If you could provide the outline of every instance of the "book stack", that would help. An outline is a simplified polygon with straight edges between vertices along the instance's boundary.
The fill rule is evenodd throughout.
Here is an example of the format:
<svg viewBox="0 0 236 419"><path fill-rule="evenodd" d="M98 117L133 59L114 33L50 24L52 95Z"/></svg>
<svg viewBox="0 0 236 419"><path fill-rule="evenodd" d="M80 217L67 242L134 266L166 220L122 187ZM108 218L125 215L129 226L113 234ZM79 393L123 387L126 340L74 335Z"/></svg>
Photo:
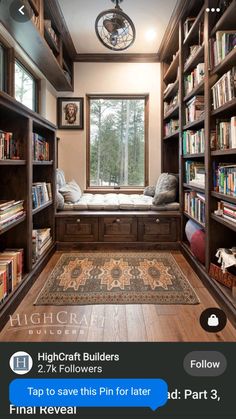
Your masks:
<svg viewBox="0 0 236 419"><path fill-rule="evenodd" d="M185 212L202 224L205 224L205 195L192 191L190 192L185 192L184 203Z"/></svg>
<svg viewBox="0 0 236 419"><path fill-rule="evenodd" d="M175 120L171 119L169 122L164 125L164 135L165 137L173 134L179 129L179 120Z"/></svg>
<svg viewBox="0 0 236 419"><path fill-rule="evenodd" d="M201 118L204 114L204 96L194 96L191 100L186 103L186 122L187 124L195 121Z"/></svg>
<svg viewBox="0 0 236 419"><path fill-rule="evenodd" d="M10 201L4 200L0 200L0 231L4 230L7 227L12 223L24 215L23 201L16 201L14 200Z"/></svg>
<svg viewBox="0 0 236 419"><path fill-rule="evenodd" d="M42 255L48 248L51 244L52 243L51 230L50 228L46 228L42 229L34 229L32 232L32 253L33 263L35 263Z"/></svg>
<svg viewBox="0 0 236 419"><path fill-rule="evenodd" d="M210 58L211 68L213 68L219 64L220 64L222 60L224 60L227 55L236 47L236 30L232 30L228 31L217 31L216 34L216 39L211 39L210 42Z"/></svg>
<svg viewBox="0 0 236 419"><path fill-rule="evenodd" d="M205 132L204 128L202 129L197 131L193 131L189 130L183 132L183 154L193 154L204 153L205 149Z"/></svg>
<svg viewBox="0 0 236 419"><path fill-rule="evenodd" d="M4 300L16 287L22 280L23 268L23 261L24 249L6 249L5 251L0 253L0 303L4 301Z"/></svg>
<svg viewBox="0 0 236 419"><path fill-rule="evenodd" d="M200 188L204 188L205 186L205 168L204 164L205 163L188 160L185 163L185 181L190 185L192 185Z"/></svg>
<svg viewBox="0 0 236 419"><path fill-rule="evenodd" d="M203 63L199 63L195 69L190 73L192 74L185 75L184 78L185 95L189 94L195 87L199 85L202 80L204 79L205 71L205 64Z"/></svg>
<svg viewBox="0 0 236 419"><path fill-rule="evenodd" d="M184 67L184 69L185 71L189 63L192 59L198 52L201 48L202 45L200 44L196 44L198 45L194 45L190 46L190 53L186 61Z"/></svg>
<svg viewBox="0 0 236 419"><path fill-rule="evenodd" d="M10 159L19 160L20 158L20 152L19 141L15 140L12 132L5 132L0 130L0 160Z"/></svg>
<svg viewBox="0 0 236 419"><path fill-rule="evenodd" d="M164 102L164 116L178 105L178 92L177 95L173 97L171 101L169 102Z"/></svg>
<svg viewBox="0 0 236 419"><path fill-rule="evenodd" d="M52 200L52 196L51 183L41 182L37 182L39 183L33 183L32 190L33 209L37 208Z"/></svg>
<svg viewBox="0 0 236 419"><path fill-rule="evenodd" d="M216 109L222 106L236 97L236 67L233 67L233 68L223 75L216 84L212 87L213 99L213 108Z"/></svg>
<svg viewBox="0 0 236 419"><path fill-rule="evenodd" d="M49 161L49 144L43 137L36 133L33 133L33 142L32 146L33 154L33 160L38 161Z"/></svg>
<svg viewBox="0 0 236 419"><path fill-rule="evenodd" d="M234 204L223 201L220 201L220 206L222 213L222 217L226 219L231 222L236 223L236 205Z"/></svg>
<svg viewBox="0 0 236 419"><path fill-rule="evenodd" d="M213 180L214 188L217 192L235 197L236 195L236 164L224 163L219 163L219 165L214 168L213 166Z"/></svg>
<svg viewBox="0 0 236 419"><path fill-rule="evenodd" d="M216 129L215 133L216 133L214 140L211 141L211 149L216 150L220 150L231 149L236 148L236 116L235 116L230 119L220 120L216 120Z"/></svg>

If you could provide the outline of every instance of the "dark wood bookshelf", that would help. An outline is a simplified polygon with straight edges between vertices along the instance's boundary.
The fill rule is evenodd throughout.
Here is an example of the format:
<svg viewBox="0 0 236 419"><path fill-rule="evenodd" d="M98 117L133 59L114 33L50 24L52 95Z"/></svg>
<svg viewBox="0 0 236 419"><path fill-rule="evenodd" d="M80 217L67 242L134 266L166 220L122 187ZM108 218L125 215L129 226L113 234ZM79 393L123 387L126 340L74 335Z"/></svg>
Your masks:
<svg viewBox="0 0 236 419"><path fill-rule="evenodd" d="M196 95L202 94L204 91L204 80L198 84L195 88L184 97L184 102L186 102Z"/></svg>
<svg viewBox="0 0 236 419"><path fill-rule="evenodd" d="M178 130L173 133L169 135L164 137L163 140L165 141L171 139L178 138L179 134L179 130Z"/></svg>
<svg viewBox="0 0 236 419"><path fill-rule="evenodd" d="M200 126L204 125L204 121L205 121L204 117L201 118L192 122L188 123L187 124L183 126L183 130L187 130L199 127Z"/></svg>
<svg viewBox="0 0 236 419"><path fill-rule="evenodd" d="M194 22L190 30L187 35L183 41L184 46L185 45L188 44L193 41L196 37L198 33L199 27L199 25L203 20L205 9L205 3L197 16L195 21Z"/></svg>
<svg viewBox="0 0 236 419"><path fill-rule="evenodd" d="M53 204L53 201L49 200L51 201L49 201L42 205L32 210L32 214L34 215L42 211L47 208Z"/></svg>
<svg viewBox="0 0 236 419"><path fill-rule="evenodd" d="M234 204L236 204L236 195L235 197L230 195L224 194L218 192L212 191L211 194L211 196L219 199L222 200L230 202Z"/></svg>
<svg viewBox="0 0 236 419"><path fill-rule="evenodd" d="M164 75L164 81L167 82L171 82L175 80L176 80L177 76L177 71L179 64L179 54L178 52L176 56L169 66L168 70L166 72Z"/></svg>
<svg viewBox="0 0 236 419"><path fill-rule="evenodd" d="M184 67L184 73L186 74L190 71L194 69L197 65L197 64L201 62L201 59L204 59L204 44L198 47L200 48L196 51L196 52Z"/></svg>
<svg viewBox="0 0 236 419"><path fill-rule="evenodd" d="M0 328L3 327L8 315L15 310L20 301L20 296L26 295L25 294L45 265L49 258L55 245L56 180L55 175L57 157L56 154L56 127L45 119L30 110L7 94L0 92L0 129L10 132L16 133L24 147L23 152L25 160L6 160L0 161L0 176L1 180L0 199L11 200L23 200L25 214L11 223L0 232L0 247L4 252L4 248L24 249L24 267L25 275L24 279L2 303L0 306ZM32 259L32 229L45 228L51 228L52 246L46 252L40 260L37 266L33 266ZM32 208L32 186L34 182L45 182L51 184L52 192L52 200L48 202L44 205L34 210ZM32 138L33 132L44 135L49 144L49 151L50 161L36 162L32 161Z"/></svg>
<svg viewBox="0 0 236 419"><path fill-rule="evenodd" d="M61 53L60 52L59 47L54 40L51 35L49 31L47 26L45 25L44 31L45 35L45 39L47 42L50 48L57 54Z"/></svg>
<svg viewBox="0 0 236 419"><path fill-rule="evenodd" d="M171 98L177 93L179 86L179 80L177 79L174 83L172 87L169 90L164 96L164 100L166 101Z"/></svg>
<svg viewBox="0 0 236 419"><path fill-rule="evenodd" d="M234 30L235 28L235 22L236 8L236 4L235 0L233 0L231 4L229 6L224 12L215 25L212 29L210 33L211 37L214 36L217 31L224 30Z"/></svg>
<svg viewBox="0 0 236 419"><path fill-rule="evenodd" d="M205 193L205 189L204 188L193 185L187 183L183 183L184 188L185 188L196 191L201 193Z"/></svg>
<svg viewBox="0 0 236 419"><path fill-rule="evenodd" d="M236 148L231 149L217 150L215 150L211 151L211 155L214 156L220 156L231 155L235 155L236 153Z"/></svg>
<svg viewBox="0 0 236 419"><path fill-rule="evenodd" d="M205 224L202 223L195 218L190 215L190 214L185 211L184 210L184 214L185 216L193 221L204 229L205 229Z"/></svg>
<svg viewBox="0 0 236 419"><path fill-rule="evenodd" d="M173 117L174 117L178 116L179 108L179 104L177 104L174 108L170 109L164 116L164 120L171 119Z"/></svg>
<svg viewBox="0 0 236 419"><path fill-rule="evenodd" d="M236 48L234 48L218 65L211 71L211 74L212 76L216 74L218 75L222 75L232 68L232 67L236 65Z"/></svg>
<svg viewBox="0 0 236 419"><path fill-rule="evenodd" d="M220 107L214 110L212 110L212 116L216 116L221 114L225 114L228 110L229 111L235 112L236 102L236 98L233 99Z"/></svg>
<svg viewBox="0 0 236 419"><path fill-rule="evenodd" d="M220 223L226 227L234 231L235 233L236 231L236 223L232 222L229 221L231 220L228 220L220 216L215 215L217 214L213 214L212 213L211 218Z"/></svg>
<svg viewBox="0 0 236 419"><path fill-rule="evenodd" d="M197 153L195 154L183 154L183 158L186 159L190 159L195 158L193 159L200 158L204 158L205 154L203 153Z"/></svg>

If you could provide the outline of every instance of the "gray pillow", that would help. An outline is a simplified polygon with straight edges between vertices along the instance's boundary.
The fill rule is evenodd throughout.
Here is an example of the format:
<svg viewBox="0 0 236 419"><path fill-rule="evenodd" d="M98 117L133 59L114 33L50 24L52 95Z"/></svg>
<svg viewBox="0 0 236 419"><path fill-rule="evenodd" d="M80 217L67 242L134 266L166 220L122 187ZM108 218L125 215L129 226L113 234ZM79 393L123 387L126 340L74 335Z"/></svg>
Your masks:
<svg viewBox="0 0 236 419"><path fill-rule="evenodd" d="M174 202L176 198L178 185L178 181L176 177L176 176L166 173L162 173L158 179L156 186L154 199L153 200L153 205L159 205Z"/></svg>
<svg viewBox="0 0 236 419"><path fill-rule="evenodd" d="M143 194L147 196L154 197L155 193L155 186L147 186L144 190Z"/></svg>
<svg viewBox="0 0 236 419"><path fill-rule="evenodd" d="M78 202L82 194L81 190L78 184L73 180L72 180L62 187L59 191L63 196L66 203L73 203Z"/></svg>
<svg viewBox="0 0 236 419"><path fill-rule="evenodd" d="M58 191L57 190L56 197L57 209L59 210L63 210L64 208L64 198L62 194Z"/></svg>

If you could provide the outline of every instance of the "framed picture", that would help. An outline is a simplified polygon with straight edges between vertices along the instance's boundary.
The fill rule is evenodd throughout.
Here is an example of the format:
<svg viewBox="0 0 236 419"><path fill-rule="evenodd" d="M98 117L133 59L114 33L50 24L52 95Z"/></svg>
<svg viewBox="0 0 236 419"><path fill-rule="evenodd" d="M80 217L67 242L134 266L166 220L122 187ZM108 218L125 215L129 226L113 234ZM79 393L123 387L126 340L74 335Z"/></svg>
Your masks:
<svg viewBox="0 0 236 419"><path fill-rule="evenodd" d="M57 103L58 125L58 129L84 129L84 98L74 98L76 97L70 98L66 97L64 98L58 98Z"/></svg>

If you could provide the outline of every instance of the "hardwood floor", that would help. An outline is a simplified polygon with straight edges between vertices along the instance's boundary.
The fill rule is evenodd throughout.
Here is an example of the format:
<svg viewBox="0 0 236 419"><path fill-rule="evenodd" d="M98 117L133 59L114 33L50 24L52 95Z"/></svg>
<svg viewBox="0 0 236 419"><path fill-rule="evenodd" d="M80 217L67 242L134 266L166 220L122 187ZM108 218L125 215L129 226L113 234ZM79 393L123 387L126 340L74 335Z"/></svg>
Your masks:
<svg viewBox="0 0 236 419"><path fill-rule="evenodd" d="M185 306L181 305L113 305L75 306L34 306L33 304L46 279L58 260L62 252L56 252L16 311L0 334L0 340L9 342L16 341L32 342L55 341L74 341L103 341L132 342L136 341L163 342L167 341L174 342L194 341L207 342L236 341L236 332L229 321L222 332L216 334L204 332L199 323L199 318L202 311L209 307L217 307L216 303L180 252L174 251L172 253L181 269L192 285L200 299L201 304Z"/></svg>

